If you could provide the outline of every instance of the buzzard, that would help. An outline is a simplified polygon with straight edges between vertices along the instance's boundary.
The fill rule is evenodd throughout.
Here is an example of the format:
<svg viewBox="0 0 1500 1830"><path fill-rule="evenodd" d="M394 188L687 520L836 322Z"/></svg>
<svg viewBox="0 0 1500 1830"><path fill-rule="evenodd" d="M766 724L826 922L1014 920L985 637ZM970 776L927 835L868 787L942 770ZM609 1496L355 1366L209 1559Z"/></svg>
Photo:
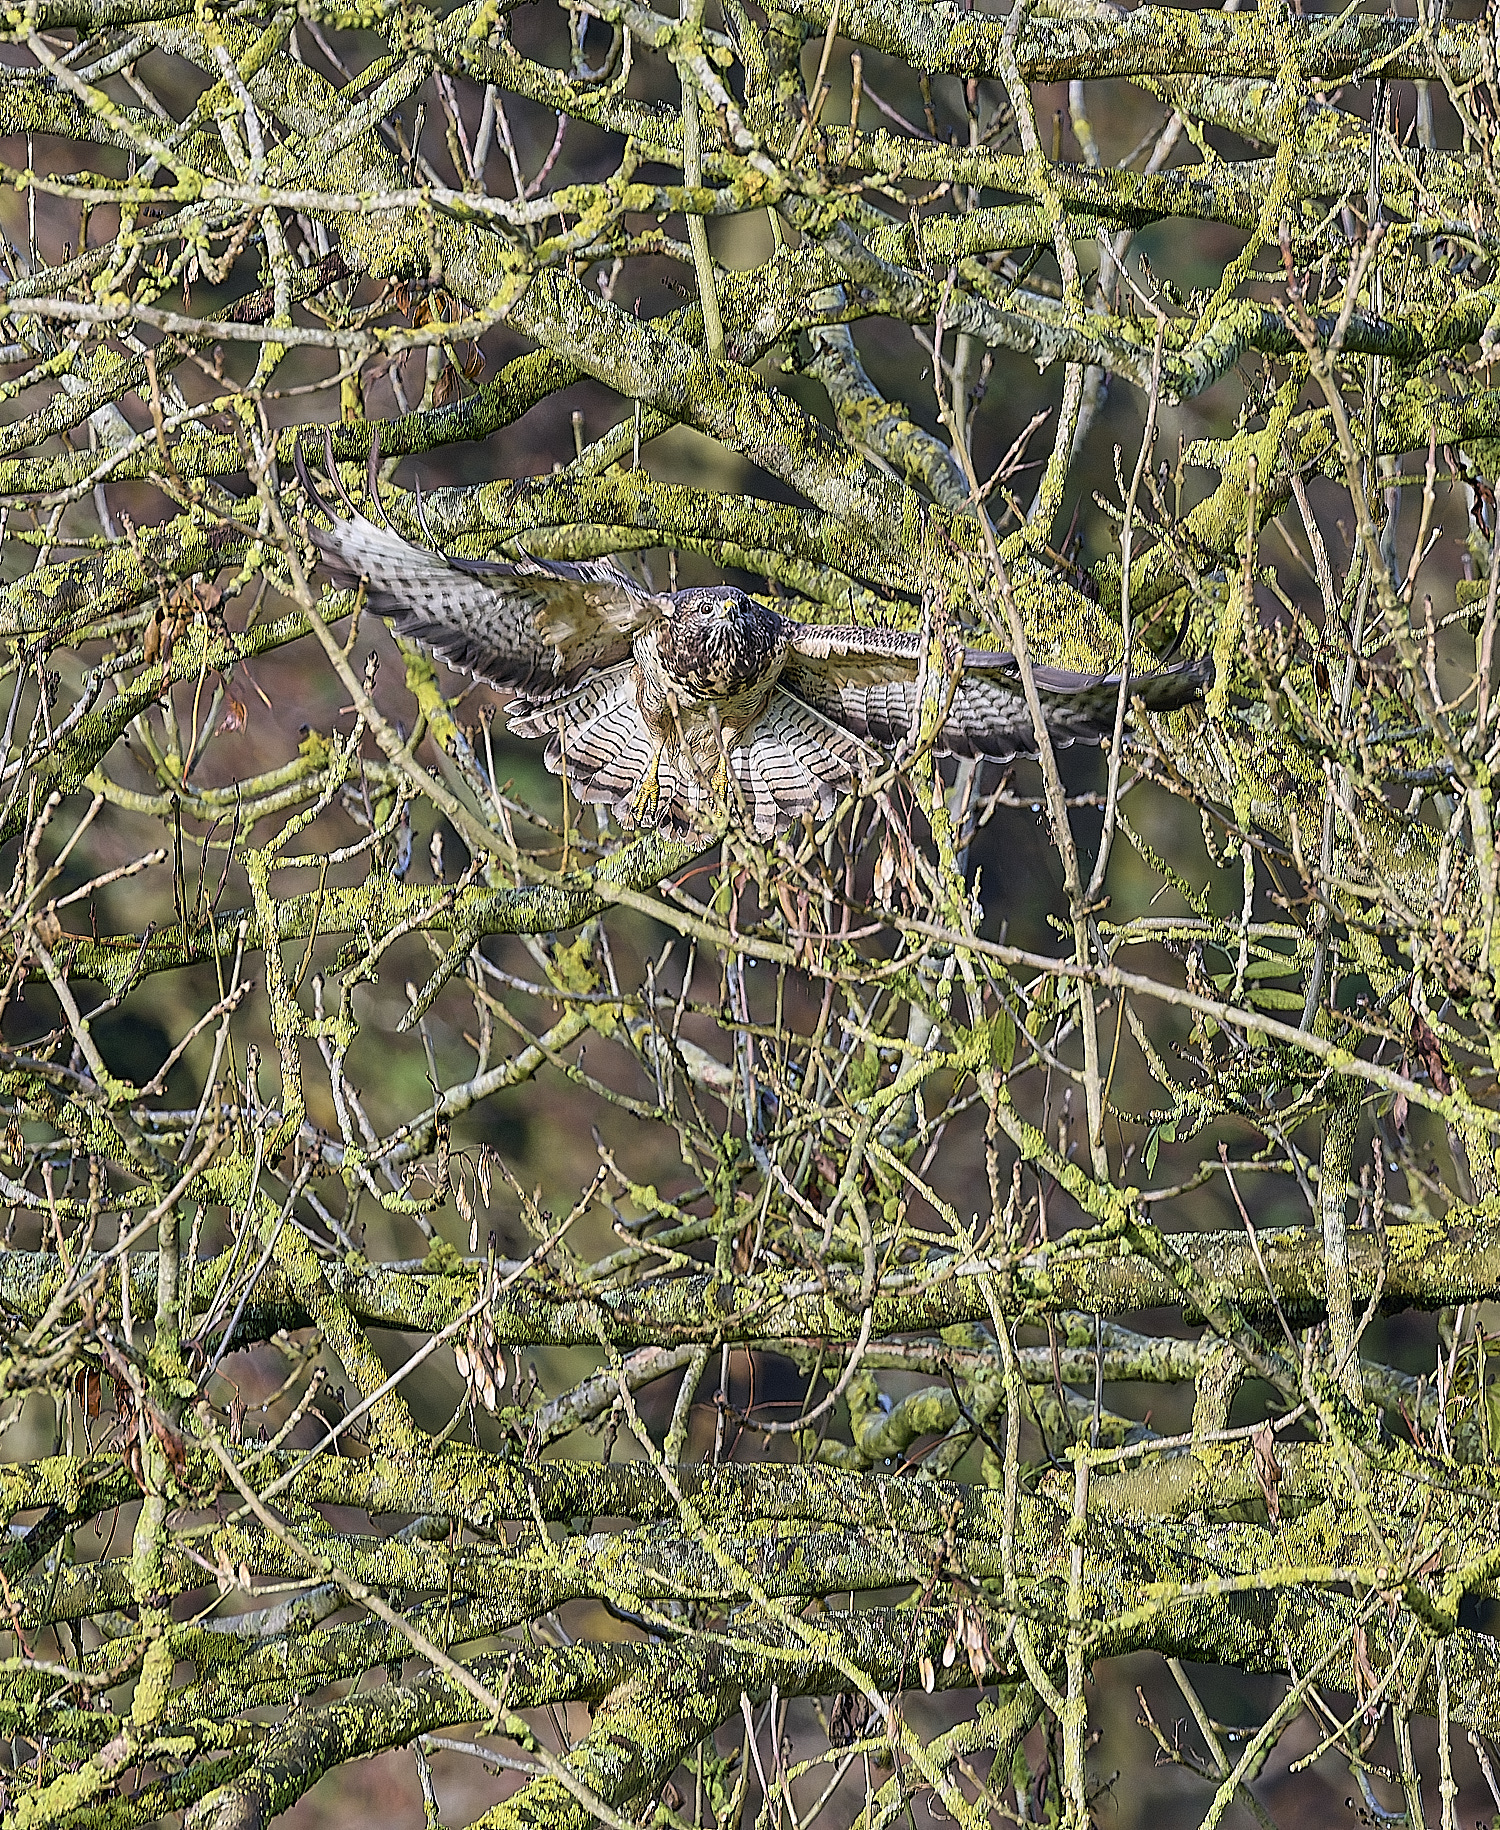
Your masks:
<svg viewBox="0 0 1500 1830"><path fill-rule="evenodd" d="M884 767L883 751L915 739L925 645L922 633L890 627L811 624L793 620L731 585L650 593L608 561L470 560L421 548L358 512L339 486L330 450L326 466L348 514L333 514L311 483L299 448L295 468L310 499L331 525L308 530L336 584L364 587L367 606L451 665L514 694L507 713L512 732L548 741L544 760L581 801L606 804L623 824L682 835L727 818L768 839L808 812L827 813L843 794ZM1035 736L1014 655L967 647L934 749L938 754L1003 759L1035 749ZM1054 741L1096 737L1113 728L1120 678L1038 665L1032 671ZM1153 711L1175 710L1201 695L1213 674L1206 659L1182 662L1133 677L1131 693Z"/></svg>

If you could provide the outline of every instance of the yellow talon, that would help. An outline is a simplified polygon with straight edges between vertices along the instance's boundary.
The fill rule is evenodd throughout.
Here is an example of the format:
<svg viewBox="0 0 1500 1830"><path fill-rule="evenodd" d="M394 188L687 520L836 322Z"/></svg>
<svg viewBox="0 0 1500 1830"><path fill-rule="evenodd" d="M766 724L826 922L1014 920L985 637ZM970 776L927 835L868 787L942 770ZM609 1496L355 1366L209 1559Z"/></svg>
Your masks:
<svg viewBox="0 0 1500 1830"><path fill-rule="evenodd" d="M659 780L659 773L663 746L659 744L654 748L651 762L632 799L632 811L638 822L644 825L652 825L656 823L661 794Z"/></svg>

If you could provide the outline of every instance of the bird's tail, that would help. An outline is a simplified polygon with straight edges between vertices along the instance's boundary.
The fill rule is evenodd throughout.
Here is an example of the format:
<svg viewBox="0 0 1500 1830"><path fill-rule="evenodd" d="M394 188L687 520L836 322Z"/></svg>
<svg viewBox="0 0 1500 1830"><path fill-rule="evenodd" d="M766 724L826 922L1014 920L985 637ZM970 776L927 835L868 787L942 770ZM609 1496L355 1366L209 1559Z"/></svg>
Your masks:
<svg viewBox="0 0 1500 1830"><path fill-rule="evenodd" d="M702 821L706 790L672 753L660 747L644 723L636 703L634 666L625 662L600 672L575 688L537 699L518 701L509 714L509 729L525 738L548 738L544 761L549 772L564 776L572 793L582 802L607 805L623 825L686 832Z"/></svg>
<svg viewBox="0 0 1500 1830"><path fill-rule="evenodd" d="M714 825L725 814L761 838L771 838L808 812L827 814L839 796L879 765L879 753L789 694L778 690L743 742L730 741L714 767L712 758L699 758L696 768L684 745L659 745L644 723L636 703L633 667L622 663L578 687L512 708L508 726L521 737L548 739L544 762L551 772L565 776L571 791L581 802L606 804L626 827L653 827L678 835Z"/></svg>
<svg viewBox="0 0 1500 1830"><path fill-rule="evenodd" d="M777 690L745 742L729 750L730 795L743 800L743 822L757 837L770 838L806 813L828 814L838 797L879 764L879 755L840 726L785 691Z"/></svg>

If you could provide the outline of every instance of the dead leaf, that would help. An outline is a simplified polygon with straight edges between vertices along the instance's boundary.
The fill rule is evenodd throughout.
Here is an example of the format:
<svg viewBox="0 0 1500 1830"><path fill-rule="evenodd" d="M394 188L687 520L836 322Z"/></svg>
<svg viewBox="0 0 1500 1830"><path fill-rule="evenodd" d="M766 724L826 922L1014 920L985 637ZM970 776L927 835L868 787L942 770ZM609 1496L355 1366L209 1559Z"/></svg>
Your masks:
<svg viewBox="0 0 1500 1830"><path fill-rule="evenodd" d="M1275 1451L1275 1435L1269 1423L1261 1423L1251 1435L1254 1471L1267 1505L1268 1515L1272 1524L1280 1521L1279 1491L1281 1472Z"/></svg>
<svg viewBox="0 0 1500 1830"><path fill-rule="evenodd" d="M1406 1573L1407 1581L1435 1573L1444 1566L1444 1546L1439 1544L1424 1555L1421 1560L1409 1568Z"/></svg>
<svg viewBox="0 0 1500 1830"><path fill-rule="evenodd" d="M886 836L876 861L873 886L876 903L885 910L891 909L896 875L896 859L890 836Z"/></svg>
<svg viewBox="0 0 1500 1830"><path fill-rule="evenodd" d="M77 1375L75 1387L78 1398L82 1405L86 1417L91 1420L98 1417L101 1409L102 1389L101 1374L91 1369L84 1369Z"/></svg>
<svg viewBox="0 0 1500 1830"><path fill-rule="evenodd" d="M171 1420L148 1398L146 1408L147 1418L152 1435L164 1453L175 1478L181 1483L186 1483L186 1456L184 1439Z"/></svg>
<svg viewBox="0 0 1500 1830"><path fill-rule="evenodd" d="M1418 1013L1413 1018L1410 1035L1411 1045L1421 1065L1426 1071L1431 1084L1440 1096L1446 1096L1451 1089L1452 1082L1443 1060L1440 1042L1435 1033Z"/></svg>
<svg viewBox="0 0 1500 1830"><path fill-rule="evenodd" d="M829 1716L828 1734L831 1747L847 1747L859 1739L869 1713L867 1700L861 1695L840 1692L834 1699Z"/></svg>

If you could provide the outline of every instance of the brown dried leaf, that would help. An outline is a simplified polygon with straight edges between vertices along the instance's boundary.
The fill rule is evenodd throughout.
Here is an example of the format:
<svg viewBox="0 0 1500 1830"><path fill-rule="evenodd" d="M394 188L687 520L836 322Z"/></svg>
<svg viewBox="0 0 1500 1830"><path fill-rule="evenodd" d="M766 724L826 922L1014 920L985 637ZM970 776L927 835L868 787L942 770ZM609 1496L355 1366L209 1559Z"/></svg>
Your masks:
<svg viewBox="0 0 1500 1830"><path fill-rule="evenodd" d="M894 848L888 834L876 859L873 886L875 899L880 908L891 909L896 876L896 860Z"/></svg>
<svg viewBox="0 0 1500 1830"><path fill-rule="evenodd" d="M832 1747L847 1747L859 1738L868 1713L868 1705L864 1696L845 1692L835 1696L829 1716L829 1740Z"/></svg>
<svg viewBox="0 0 1500 1830"><path fill-rule="evenodd" d="M1276 1456L1274 1433L1269 1423L1261 1423L1253 1433L1251 1439L1255 1475L1266 1502L1269 1518L1273 1524L1280 1521L1279 1491L1281 1472Z"/></svg>
<svg viewBox="0 0 1500 1830"><path fill-rule="evenodd" d="M186 1455L184 1439L169 1418L148 1400L146 1408L148 1422L152 1435L164 1453L175 1477L180 1482L186 1482Z"/></svg>
<svg viewBox="0 0 1500 1830"><path fill-rule="evenodd" d="M1407 1570L1407 1579L1409 1580L1432 1574L1444 1566L1444 1546L1439 1544L1424 1554L1421 1560Z"/></svg>
<svg viewBox="0 0 1500 1830"><path fill-rule="evenodd" d="M1452 1083L1444 1062L1439 1039L1424 1019L1418 1014L1413 1017L1410 1035L1412 1048L1434 1089L1443 1097L1449 1093Z"/></svg>

